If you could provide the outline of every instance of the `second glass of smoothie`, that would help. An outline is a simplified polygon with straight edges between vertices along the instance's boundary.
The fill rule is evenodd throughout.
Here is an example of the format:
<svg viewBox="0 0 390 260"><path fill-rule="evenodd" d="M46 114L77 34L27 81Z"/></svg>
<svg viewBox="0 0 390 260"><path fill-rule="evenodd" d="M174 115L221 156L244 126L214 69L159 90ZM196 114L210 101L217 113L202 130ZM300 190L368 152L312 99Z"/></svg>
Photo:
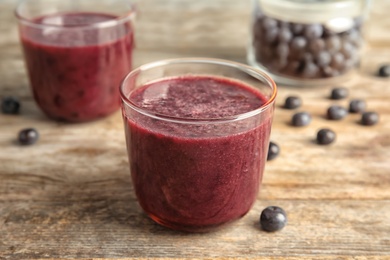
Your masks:
<svg viewBox="0 0 390 260"><path fill-rule="evenodd" d="M126 77L121 86L122 108L132 180L139 203L146 213L156 222L172 229L195 232L209 231L244 216L251 208L257 197L267 156L276 92L276 87L271 78L261 71L241 64L222 60L190 58L162 61L145 65L133 71Z"/></svg>
<svg viewBox="0 0 390 260"><path fill-rule="evenodd" d="M54 0L23 0L16 9L16 15L19 22L19 31L30 83L35 100L38 105L46 115L53 119L74 122L88 121L108 115L120 108L120 98L118 86L123 78L132 69L132 52L134 44L133 36L134 32L132 23L134 12L132 5L126 0L101 1L97 2L92 0L66 1Z"/></svg>

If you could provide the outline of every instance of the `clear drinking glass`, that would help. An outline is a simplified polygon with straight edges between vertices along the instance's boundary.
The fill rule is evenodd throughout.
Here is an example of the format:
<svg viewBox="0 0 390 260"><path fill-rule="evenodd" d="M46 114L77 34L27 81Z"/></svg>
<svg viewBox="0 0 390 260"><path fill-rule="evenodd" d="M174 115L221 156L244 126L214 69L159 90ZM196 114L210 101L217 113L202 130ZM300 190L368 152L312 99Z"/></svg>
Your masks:
<svg viewBox="0 0 390 260"><path fill-rule="evenodd" d="M207 231L244 216L250 209L257 197L267 156L276 92L276 86L271 78L262 71L242 64L222 60L202 58L188 58L160 61L144 65L128 74L121 86L122 108L132 180L139 203L144 210L153 220L162 225L173 229L197 232Z"/></svg>
<svg viewBox="0 0 390 260"><path fill-rule="evenodd" d="M15 12L18 19L21 44L23 48L26 66L33 94L36 102L45 114L53 119L77 122L86 121L105 116L117 110L120 106L120 98L118 86L123 78L132 68L132 53L134 45L133 34L134 7L127 0L110 0L102 1L84 0L72 1L50 0L23 0L18 6Z"/></svg>

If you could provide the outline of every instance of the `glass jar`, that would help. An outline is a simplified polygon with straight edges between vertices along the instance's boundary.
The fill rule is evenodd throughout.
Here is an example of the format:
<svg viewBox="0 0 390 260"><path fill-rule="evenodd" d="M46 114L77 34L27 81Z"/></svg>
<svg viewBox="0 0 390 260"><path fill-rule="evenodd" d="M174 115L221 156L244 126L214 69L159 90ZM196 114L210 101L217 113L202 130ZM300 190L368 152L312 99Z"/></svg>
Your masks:
<svg viewBox="0 0 390 260"><path fill-rule="evenodd" d="M277 82L281 84L306 86L328 84L338 82L346 77L359 63L359 58L363 43L362 34L362 26L368 0L252 0L252 9L251 38L247 54L248 62L253 66L262 68L269 72Z"/></svg>

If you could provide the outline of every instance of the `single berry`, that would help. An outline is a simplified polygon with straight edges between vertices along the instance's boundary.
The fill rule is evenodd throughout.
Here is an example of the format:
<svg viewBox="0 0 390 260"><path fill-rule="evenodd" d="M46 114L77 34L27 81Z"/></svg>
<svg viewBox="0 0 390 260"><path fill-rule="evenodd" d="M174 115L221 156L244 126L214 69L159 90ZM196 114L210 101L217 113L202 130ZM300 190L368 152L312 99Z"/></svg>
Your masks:
<svg viewBox="0 0 390 260"><path fill-rule="evenodd" d="M317 59L317 63L320 67L324 68L328 65L330 64L332 58L330 53L326 51L323 51L319 52L316 58Z"/></svg>
<svg viewBox="0 0 390 260"><path fill-rule="evenodd" d="M271 141L270 140L269 146L267 158L267 161L273 160L274 159L279 155L280 151L280 147L275 143Z"/></svg>
<svg viewBox="0 0 390 260"><path fill-rule="evenodd" d="M348 113L347 109L346 109L343 107L337 105L333 105L329 107L327 111L327 118L331 120L340 120L344 118Z"/></svg>
<svg viewBox="0 0 390 260"><path fill-rule="evenodd" d="M278 54L279 59L286 60L288 55L289 55L289 49L288 44L284 43L279 43L276 48L276 51Z"/></svg>
<svg viewBox="0 0 390 260"><path fill-rule="evenodd" d="M280 42L290 42L291 38L292 40L293 35L291 31L286 27L283 28L282 27L279 33L279 36L278 37Z"/></svg>
<svg viewBox="0 0 390 260"><path fill-rule="evenodd" d="M304 28L304 24L292 23L291 26L292 32L297 35L301 34L303 32Z"/></svg>
<svg viewBox="0 0 390 260"><path fill-rule="evenodd" d="M278 25L276 20L268 17L266 17L263 21L263 23L264 29L268 29L277 27L277 25Z"/></svg>
<svg viewBox="0 0 390 260"><path fill-rule="evenodd" d="M5 114L15 114L19 113L20 106L20 102L15 97L9 96L11 97L5 97L2 101L1 108L2 106L2 112Z"/></svg>
<svg viewBox="0 0 390 260"><path fill-rule="evenodd" d="M265 38L266 42L271 43L272 43L277 39L279 31L278 27L274 27L267 29L265 33Z"/></svg>
<svg viewBox="0 0 390 260"><path fill-rule="evenodd" d="M280 230L285 227L285 226L287 222L287 216L285 212L282 208L275 206L269 206L262 211L260 217L260 224L263 230L270 232L274 232Z"/></svg>
<svg viewBox="0 0 390 260"><path fill-rule="evenodd" d="M343 67L345 63L345 59L343 55L339 52L337 52L333 54L332 59L330 65L332 67L337 70L339 70Z"/></svg>
<svg viewBox="0 0 390 260"><path fill-rule="evenodd" d="M295 96L290 96L288 97L287 97L285 101L284 108L289 109L295 109L301 106L302 105L302 101L299 97Z"/></svg>
<svg viewBox="0 0 390 260"><path fill-rule="evenodd" d="M295 126L304 126L308 125L311 121L311 115L309 113L305 112L299 112L295 114L294 114L292 118L292 125Z"/></svg>
<svg viewBox="0 0 390 260"><path fill-rule="evenodd" d="M333 88L331 92L331 96L330 98L334 100L338 100L343 99L347 97L348 97L349 92L347 88L341 87L336 87L338 88Z"/></svg>
<svg viewBox="0 0 390 260"><path fill-rule="evenodd" d="M322 51L325 49L325 41L323 39L319 38L315 39L314 39L310 41L309 42L309 50L313 53L311 54L317 55Z"/></svg>
<svg viewBox="0 0 390 260"><path fill-rule="evenodd" d="M364 100L356 99L354 99L350 101L349 108L349 112L354 113L359 113L363 112L366 108L366 104Z"/></svg>
<svg viewBox="0 0 390 260"><path fill-rule="evenodd" d="M304 29L304 33L305 37L309 39L313 39L321 37L323 33L323 27L319 24L308 24L310 25L306 25Z"/></svg>
<svg viewBox="0 0 390 260"><path fill-rule="evenodd" d="M302 50L306 47L307 43L307 42L306 38L299 36L297 37L296 37L292 40L291 45L292 49L295 50Z"/></svg>
<svg viewBox="0 0 390 260"><path fill-rule="evenodd" d="M355 47L350 42L346 41L344 41L342 45L341 51L344 56L344 57L348 59L354 57L352 56L356 55L356 51L357 51Z"/></svg>
<svg viewBox="0 0 390 260"><path fill-rule="evenodd" d="M339 37L337 36L332 36L328 38L327 37L326 42L327 48L333 53L337 52L341 47L341 41Z"/></svg>
<svg viewBox="0 0 390 260"><path fill-rule="evenodd" d="M33 128L27 128L22 130L21 130L18 135L18 140L21 145L29 145L33 144L38 140L39 136L38 131Z"/></svg>
<svg viewBox="0 0 390 260"><path fill-rule="evenodd" d="M365 112L362 115L361 122L364 126L365 125L369 126L377 124L379 120L379 115L375 112Z"/></svg>
<svg viewBox="0 0 390 260"><path fill-rule="evenodd" d="M390 77L390 64L386 64L381 66L380 67L378 71L378 76L381 77Z"/></svg>
<svg viewBox="0 0 390 260"><path fill-rule="evenodd" d="M330 129L325 128L320 130L319 130L317 134L317 143L322 145L326 145L332 143L336 139L336 135L335 132Z"/></svg>
<svg viewBox="0 0 390 260"><path fill-rule="evenodd" d="M306 61L304 68L302 72L304 77L312 78L318 75L319 69L319 68L315 63L308 61L307 63Z"/></svg>

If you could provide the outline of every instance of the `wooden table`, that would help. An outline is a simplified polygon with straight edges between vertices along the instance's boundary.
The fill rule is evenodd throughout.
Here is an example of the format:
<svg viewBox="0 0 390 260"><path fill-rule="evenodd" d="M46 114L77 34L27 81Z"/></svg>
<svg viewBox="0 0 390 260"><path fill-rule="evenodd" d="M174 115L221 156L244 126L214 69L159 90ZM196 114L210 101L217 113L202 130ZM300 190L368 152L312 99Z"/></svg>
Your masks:
<svg viewBox="0 0 390 260"><path fill-rule="evenodd" d="M22 100L21 114L17 116L0 115L0 259L57 258L145 258L162 257L169 258L254 257L266 259L390 259L390 80L377 78L372 74L382 62L390 61L390 20L387 13L390 8L390 0L377 0L373 2L368 35L369 48L365 51L361 69L342 85L350 89L350 98L362 98L367 101L369 110L380 112L380 124L370 127L359 125L359 115L350 115L342 122L331 122L324 118L325 111L332 102L328 97L332 86L317 88L297 88L280 86L272 135L272 139L282 147L280 157L267 163L261 192L252 210L241 220L222 230L205 234L188 234L171 231L157 225L145 216L137 204L130 179L121 117L119 112L103 120L81 124L67 124L50 121L41 113L33 101L28 85L18 41L16 23L12 12L17 0L1 0L0 5L0 96L15 95ZM139 65L151 61L166 58L190 56L207 56L245 62L245 48L248 35L249 1L221 0L206 1L174 0L140 1L135 64ZM261 210L269 205L279 205L287 211L289 223L281 232L267 233L258 228L258 220ZM293 112L279 108L287 95L300 95L305 103L301 109L312 112L313 120L310 126L298 129L288 125ZM23 127L36 127L41 135L39 142L31 147L20 147L15 142L17 132ZM337 142L329 146L318 146L314 141L316 131L322 127L331 127L337 134ZM346 106L348 100L337 102Z"/></svg>

